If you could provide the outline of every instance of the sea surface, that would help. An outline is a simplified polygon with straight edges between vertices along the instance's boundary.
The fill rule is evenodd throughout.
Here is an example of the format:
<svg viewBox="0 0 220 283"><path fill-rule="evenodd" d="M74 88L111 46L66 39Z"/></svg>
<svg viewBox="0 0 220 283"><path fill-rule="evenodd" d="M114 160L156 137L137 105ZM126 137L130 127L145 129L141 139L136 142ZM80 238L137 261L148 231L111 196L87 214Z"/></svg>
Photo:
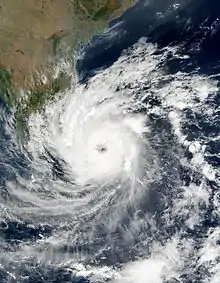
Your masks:
<svg viewBox="0 0 220 283"><path fill-rule="evenodd" d="M32 114L27 122L28 134L25 141L17 140L14 113L0 100L0 283L60 283L64 282L85 283L105 282L124 283L220 283L220 275L220 92L220 2L216 0L163 0L140 0L120 17L112 21L103 33L95 36L86 44L79 45L76 56L77 83L63 93L59 94L56 101L47 103L44 112Z"/></svg>

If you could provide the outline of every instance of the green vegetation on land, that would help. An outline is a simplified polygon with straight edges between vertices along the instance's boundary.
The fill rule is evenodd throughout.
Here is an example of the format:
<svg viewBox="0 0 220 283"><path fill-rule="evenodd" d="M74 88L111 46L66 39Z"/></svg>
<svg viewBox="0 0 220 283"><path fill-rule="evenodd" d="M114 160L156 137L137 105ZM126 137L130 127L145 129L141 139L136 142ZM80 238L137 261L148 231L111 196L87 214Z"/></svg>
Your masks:
<svg viewBox="0 0 220 283"><path fill-rule="evenodd" d="M107 23L110 19L119 15L128 7L132 5L135 0L31 0L0 0L0 96L9 106L14 108L16 112L16 119L23 122L32 113L41 110L46 101L53 99L57 93L69 87L71 78L65 72L61 71L58 77L54 78L54 68L61 58L67 57L72 63L74 72L74 52L77 44L90 38L92 34L102 31L106 27ZM39 74L46 74L47 79L46 83L39 78Z"/></svg>

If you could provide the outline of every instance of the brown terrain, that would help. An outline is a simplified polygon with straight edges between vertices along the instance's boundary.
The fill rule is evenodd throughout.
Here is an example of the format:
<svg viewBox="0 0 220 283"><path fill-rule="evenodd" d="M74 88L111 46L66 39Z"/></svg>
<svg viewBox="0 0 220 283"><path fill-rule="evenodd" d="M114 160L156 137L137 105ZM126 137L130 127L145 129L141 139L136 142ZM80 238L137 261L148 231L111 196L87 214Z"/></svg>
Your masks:
<svg viewBox="0 0 220 283"><path fill-rule="evenodd" d="M15 87L29 87L30 75L39 70L47 70L48 64L48 58L54 56L56 45L61 41L69 43L74 47L77 42L86 40L95 32L104 28L109 20L113 17L117 16L121 13L128 7L133 4L134 0L0 0L0 67L11 71L12 78L12 82Z"/></svg>

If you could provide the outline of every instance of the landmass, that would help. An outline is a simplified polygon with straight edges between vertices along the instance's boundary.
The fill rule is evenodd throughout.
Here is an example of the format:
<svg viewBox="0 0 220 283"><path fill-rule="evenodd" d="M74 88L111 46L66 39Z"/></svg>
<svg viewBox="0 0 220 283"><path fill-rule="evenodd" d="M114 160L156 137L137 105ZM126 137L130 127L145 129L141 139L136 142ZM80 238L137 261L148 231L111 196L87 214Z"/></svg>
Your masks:
<svg viewBox="0 0 220 283"><path fill-rule="evenodd" d="M54 67L61 58L67 56L66 52L72 55L72 62L74 70L74 53L78 43L87 41L92 35L100 32L106 27L109 20L120 15L126 9L134 3L134 0L15 0L0 0L0 96L10 106L16 108L16 114L18 119L22 119L34 111L41 109L47 99L52 97L61 90L67 88L70 81L69 75L62 71L54 78ZM46 79L42 81L42 76Z"/></svg>

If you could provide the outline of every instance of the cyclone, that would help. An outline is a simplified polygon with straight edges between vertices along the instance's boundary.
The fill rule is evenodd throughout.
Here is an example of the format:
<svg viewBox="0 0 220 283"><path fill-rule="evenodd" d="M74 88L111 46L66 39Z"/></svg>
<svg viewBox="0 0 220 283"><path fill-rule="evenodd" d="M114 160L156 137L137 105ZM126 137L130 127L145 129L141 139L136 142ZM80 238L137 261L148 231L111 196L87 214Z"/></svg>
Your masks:
<svg viewBox="0 0 220 283"><path fill-rule="evenodd" d="M82 50L79 57L78 74L70 88L58 94L54 101L49 101L41 112L32 114L27 121L28 136L22 145L17 142L13 126L13 114L1 105L1 159L6 160L1 169L4 174L1 184L0 277L4 283L66 282L159 283L217 283L220 279L220 255L219 242L220 238L219 181L219 76L217 60L219 54L215 53L219 28L216 12L209 7L210 19L205 18L207 11L198 8L199 2L189 1L188 5L180 3L161 6L158 1L140 2L128 13L105 32L101 42L99 37ZM141 26L135 32L132 39L125 22L130 20L131 11L138 14L136 24ZM100 67L101 56L110 59L104 67ZM174 18L180 25L169 25ZM191 17L191 11L197 11L197 17ZM96 51L100 44L103 54ZM115 57L120 47L122 53ZM69 68L69 75L76 76ZM108 53L113 47L114 55ZM151 19L154 11L156 20ZM216 45L210 48L212 40ZM95 62L91 59L95 52ZM135 38L142 31L140 38Z"/></svg>
<svg viewBox="0 0 220 283"><path fill-rule="evenodd" d="M63 131L62 135L63 139L62 149L57 143L57 150L71 167L77 183L85 184L89 182L96 182L104 184L117 180L135 179L140 172L141 148L143 148L142 140L145 129L144 116L131 114L125 105L126 102L125 97L114 98L110 91L106 90L101 85L99 90L98 87L93 93L86 90L79 94L75 94L78 96L66 109L61 118ZM68 123L68 129L65 127Z"/></svg>

